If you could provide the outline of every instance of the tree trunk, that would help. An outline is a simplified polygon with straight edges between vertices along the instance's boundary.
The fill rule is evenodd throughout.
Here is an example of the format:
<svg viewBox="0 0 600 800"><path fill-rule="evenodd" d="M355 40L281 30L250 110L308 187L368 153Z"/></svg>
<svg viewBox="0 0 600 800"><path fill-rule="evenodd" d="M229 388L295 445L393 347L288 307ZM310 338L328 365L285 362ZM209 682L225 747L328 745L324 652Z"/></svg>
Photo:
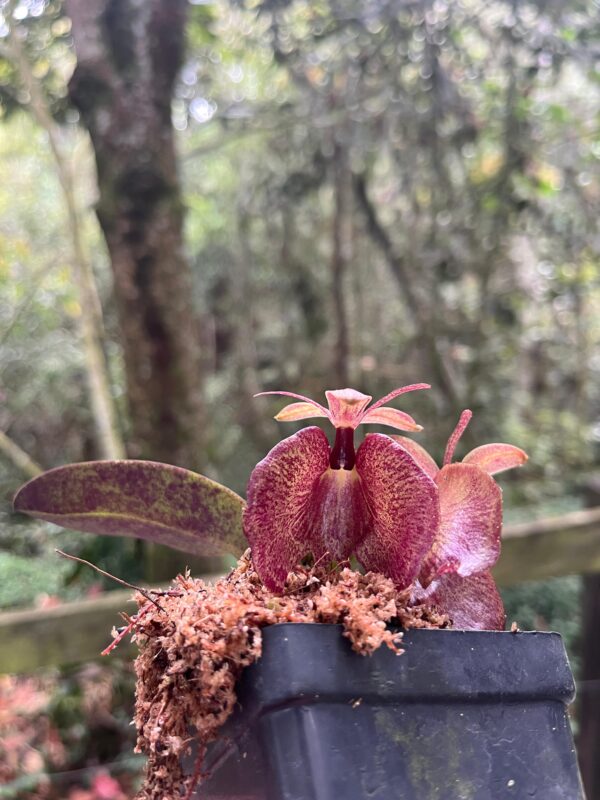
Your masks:
<svg viewBox="0 0 600 800"><path fill-rule="evenodd" d="M428 361L436 387L443 391L448 405L454 415L458 415L462 409L462 401L454 380L439 348L432 329L428 312L419 298L415 290L403 259L395 251L391 239L379 220L375 209L368 195L366 177L358 174L354 179L354 188L357 201L365 216L367 233L380 249L393 276L403 296L408 314L411 318L418 336L421 348Z"/></svg>
<svg viewBox="0 0 600 800"><path fill-rule="evenodd" d="M251 277L253 260L253 255L250 243L250 218L240 201L237 214L238 242L232 265L232 279L231 284L235 313L235 350L237 361L237 392L238 418L240 423L261 450L270 449L273 445L271 421L265 418L264 410L251 398L262 390L258 375L257 357L253 312L253 290Z"/></svg>
<svg viewBox="0 0 600 800"><path fill-rule="evenodd" d="M332 244L331 267L335 338L333 371L337 386L343 388L349 384L349 336L344 287L348 266L351 261L352 233L352 181L346 145L338 142L334 147L333 166L334 204L332 227Z"/></svg>
<svg viewBox="0 0 600 800"><path fill-rule="evenodd" d="M198 469L202 459L202 394L199 329L193 312L191 271L183 252L182 233L183 217L170 108L173 84L182 60L186 0L65 0L66 9L72 21L77 65L69 86L70 96L91 136L96 158L100 196L97 213L110 253L124 354L132 430L131 454Z"/></svg>

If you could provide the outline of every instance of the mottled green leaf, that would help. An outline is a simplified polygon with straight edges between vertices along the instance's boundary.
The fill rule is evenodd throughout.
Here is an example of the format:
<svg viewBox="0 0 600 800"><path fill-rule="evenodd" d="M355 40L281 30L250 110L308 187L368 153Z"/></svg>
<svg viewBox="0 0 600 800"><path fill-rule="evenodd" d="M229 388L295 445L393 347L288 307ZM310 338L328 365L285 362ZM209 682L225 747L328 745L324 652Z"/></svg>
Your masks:
<svg viewBox="0 0 600 800"><path fill-rule="evenodd" d="M14 510L75 530L114 536L133 536L169 546L196 555L219 555L226 552L238 554L247 546L242 529L242 511L245 501L231 490L203 476L178 467L149 461L124 460L87 462L69 465L51 470L31 480L20 489L14 499Z"/></svg>

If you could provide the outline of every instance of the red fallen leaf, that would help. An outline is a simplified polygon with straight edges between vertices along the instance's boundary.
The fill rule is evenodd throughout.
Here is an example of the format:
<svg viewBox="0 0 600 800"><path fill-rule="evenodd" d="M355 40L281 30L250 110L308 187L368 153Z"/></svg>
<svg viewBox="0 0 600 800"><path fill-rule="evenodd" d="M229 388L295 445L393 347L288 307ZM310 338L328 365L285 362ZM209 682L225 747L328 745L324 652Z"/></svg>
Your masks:
<svg viewBox="0 0 600 800"><path fill-rule="evenodd" d="M219 555L229 551L238 555L246 546L241 523L243 500L232 491L205 477L181 468L149 461L124 460L88 462L68 465L48 471L26 483L14 497L14 510L76 530L118 536L131 536L145 539L198 555Z"/></svg>
<svg viewBox="0 0 600 800"><path fill-rule="evenodd" d="M70 789L67 800L97 800L94 794L91 790L83 789L77 787Z"/></svg>
<svg viewBox="0 0 600 800"><path fill-rule="evenodd" d="M94 800L127 800L118 781L107 773L101 772L95 776L92 783L92 787Z"/></svg>
<svg viewBox="0 0 600 800"><path fill-rule="evenodd" d="M454 629L497 630L504 630L506 617L502 601L493 578L488 571L464 578L454 573L444 574L430 587L430 591L421 596L436 605L451 617Z"/></svg>
<svg viewBox="0 0 600 800"><path fill-rule="evenodd" d="M43 610L52 608L60 606L62 604L62 600L56 595L51 595L44 593L45 594L38 595L35 599L35 607Z"/></svg>

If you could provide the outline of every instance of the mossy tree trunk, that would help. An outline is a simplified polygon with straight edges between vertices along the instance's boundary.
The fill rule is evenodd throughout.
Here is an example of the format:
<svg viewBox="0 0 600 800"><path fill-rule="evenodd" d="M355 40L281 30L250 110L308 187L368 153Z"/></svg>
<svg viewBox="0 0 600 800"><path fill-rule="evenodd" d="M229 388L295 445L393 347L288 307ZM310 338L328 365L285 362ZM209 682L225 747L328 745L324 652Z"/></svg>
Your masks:
<svg viewBox="0 0 600 800"><path fill-rule="evenodd" d="M99 187L98 218L105 236L112 266L126 370L127 389L131 418L130 454L199 469L202 459L202 392L199 330L193 308L191 271L183 251L182 234L183 213L171 119L171 92L183 55L186 0L65 0L65 8L72 21L77 65L69 86L70 96L90 134L95 152Z"/></svg>

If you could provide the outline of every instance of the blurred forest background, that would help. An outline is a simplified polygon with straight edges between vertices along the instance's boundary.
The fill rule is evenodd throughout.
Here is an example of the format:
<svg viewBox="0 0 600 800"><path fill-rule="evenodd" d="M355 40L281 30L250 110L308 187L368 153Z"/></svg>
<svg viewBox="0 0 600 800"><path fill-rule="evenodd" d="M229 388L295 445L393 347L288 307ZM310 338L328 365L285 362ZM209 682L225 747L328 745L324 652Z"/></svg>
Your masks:
<svg viewBox="0 0 600 800"><path fill-rule="evenodd" d="M527 468L502 480L509 523L560 515L600 501L589 489L600 459L600 8L596 0L223 0L218 3L172 0L0 0L0 549L0 608L47 607L105 592L115 585L54 555L59 546L131 581L165 578L184 563L143 551L139 543L72 535L11 515L10 500L17 487L40 469L93 458L144 457L199 470L243 493L250 469L284 433L271 418L281 404L251 395L260 390L287 389L319 399L325 389L352 386L377 397L402 384L427 380L434 388L402 403L426 427L419 439L439 455L462 407L476 413L465 447L492 441L513 442L531 455ZM122 800L133 792L141 762L131 752L132 675L127 660L64 666L30 675L0 677L0 798ZM582 598L600 597L599 579L566 575L505 590L508 613L521 627L561 630L577 671L591 626L582 633ZM599 673L580 676L579 695L591 704L600 698ZM600 799L600 776L596 775L588 800Z"/></svg>

